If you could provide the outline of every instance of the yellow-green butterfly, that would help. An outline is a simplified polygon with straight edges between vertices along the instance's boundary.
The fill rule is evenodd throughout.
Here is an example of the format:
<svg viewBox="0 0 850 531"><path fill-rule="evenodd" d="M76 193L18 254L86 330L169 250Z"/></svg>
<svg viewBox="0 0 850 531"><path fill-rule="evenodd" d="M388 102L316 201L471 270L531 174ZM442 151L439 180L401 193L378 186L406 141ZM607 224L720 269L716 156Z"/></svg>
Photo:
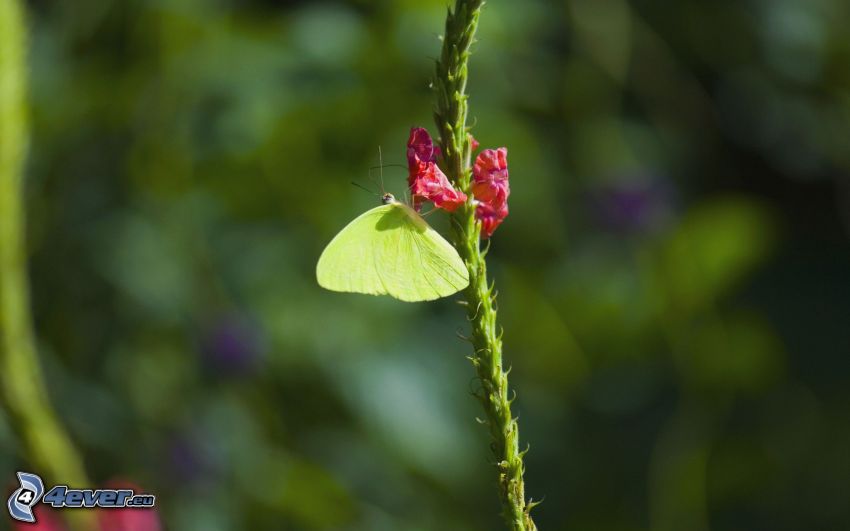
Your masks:
<svg viewBox="0 0 850 531"><path fill-rule="evenodd" d="M318 262L316 272L319 285L333 291L362 293L376 295L389 295L403 301L428 301L451 295L467 287L469 283L467 268L454 247L436 231L413 209L387 193L382 196L382 205L367 211L352 221L336 235L324 250Z"/></svg>

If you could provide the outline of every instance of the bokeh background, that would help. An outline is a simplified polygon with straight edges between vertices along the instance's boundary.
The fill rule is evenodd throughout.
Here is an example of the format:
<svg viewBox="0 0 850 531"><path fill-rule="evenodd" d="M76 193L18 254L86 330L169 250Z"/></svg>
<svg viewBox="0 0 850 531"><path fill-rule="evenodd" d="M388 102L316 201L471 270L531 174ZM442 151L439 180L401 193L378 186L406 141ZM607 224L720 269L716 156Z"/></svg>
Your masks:
<svg viewBox="0 0 850 531"><path fill-rule="evenodd" d="M26 197L34 319L51 400L83 455L93 482L124 478L158 495L159 516L169 530L492 530L501 527L485 428L474 422L479 410L467 344L456 338L467 323L453 300L416 304L322 291L314 281L314 265L324 245L345 223L377 202L349 181L376 189L379 145L385 164L402 164L409 126L432 127L430 81L447 4L444 0L367 1L97 0L59 2L29 1L32 135ZM493 237L489 265L498 285L500 314L527 457L528 496L545 501L534 513L542 530L850 530L850 14L843 0L491 1L485 6L471 67L471 115L482 147L508 146L512 187L511 214ZM0 410L0 478L27 467L27 454ZM382 175L388 191L403 192L406 170L388 165Z"/></svg>

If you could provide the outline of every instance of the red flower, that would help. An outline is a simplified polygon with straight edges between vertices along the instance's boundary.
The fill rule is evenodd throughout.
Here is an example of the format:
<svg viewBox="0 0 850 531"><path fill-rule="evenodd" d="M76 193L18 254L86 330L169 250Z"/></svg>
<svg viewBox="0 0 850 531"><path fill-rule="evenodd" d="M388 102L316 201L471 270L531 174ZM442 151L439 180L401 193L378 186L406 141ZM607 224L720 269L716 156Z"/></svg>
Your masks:
<svg viewBox="0 0 850 531"><path fill-rule="evenodd" d="M92 531L161 531L162 527L157 512L154 508L104 508L96 510L97 529ZM32 508L36 519L35 523L12 522L12 531L68 531L60 517L61 511L40 503ZM107 483L106 487L110 489L132 489L137 494L142 492L139 487L126 481L119 480Z"/></svg>
<svg viewBox="0 0 850 531"><path fill-rule="evenodd" d="M407 146L408 169L409 167L408 183L413 199L413 207L418 210L424 201L432 201L436 207L451 212L466 201L467 196L453 187L446 176L437 165L436 161L440 153L439 148L433 145L433 141L427 131L422 128L412 128Z"/></svg>
<svg viewBox="0 0 850 531"><path fill-rule="evenodd" d="M472 134L469 134L470 149L473 152L477 150L480 144L474 137Z"/></svg>
<svg viewBox="0 0 850 531"><path fill-rule="evenodd" d="M434 162L419 162L411 170L408 181L413 198L414 207L418 210L424 200L432 201L436 207L451 212L466 201L467 196L453 187L446 176Z"/></svg>
<svg viewBox="0 0 850 531"><path fill-rule="evenodd" d="M484 150L477 156L472 170L473 176L472 192L477 200L495 205L505 203L510 193L508 179L507 158L507 149L503 147L496 150L488 149Z"/></svg>
<svg viewBox="0 0 850 531"><path fill-rule="evenodd" d="M455 189L436 163L441 153L425 128L411 128L407 146L407 155L409 172L408 182L413 198L413 205L418 211L424 201L432 201L436 207L452 212L467 200L467 196L461 191ZM487 149L477 155L473 169L472 192L476 200L475 216L481 223L481 233L483 238L489 238L508 214L507 200L510 193L507 163L507 149L503 147L495 150ZM470 147L474 152L480 144L469 134Z"/></svg>
<svg viewBox="0 0 850 531"><path fill-rule="evenodd" d="M161 527L157 513L154 508L113 508L98 510L98 517L99 531L161 531Z"/></svg>
<svg viewBox="0 0 850 531"><path fill-rule="evenodd" d="M156 508L140 508L124 507L122 508L108 508L99 510L97 515L98 523L98 531L161 531L162 528ZM137 494L146 492L137 485L122 479L114 479L107 482L106 487L112 489L131 489Z"/></svg>
<svg viewBox="0 0 850 531"><path fill-rule="evenodd" d="M475 216L481 223L481 234L484 239L488 239L508 214L508 208L506 203L496 206L486 203L479 202L476 208Z"/></svg>
<svg viewBox="0 0 850 531"><path fill-rule="evenodd" d="M431 137L426 129L418 127L412 127L410 133L407 145L407 152L408 166L412 167L416 161L429 162L436 162L440 155L440 148L434 145Z"/></svg>
<svg viewBox="0 0 850 531"><path fill-rule="evenodd" d="M33 509L33 513L36 519L36 523L13 522L12 527L13 531L68 531L60 518L58 510L52 510L49 506L42 504L37 504Z"/></svg>
<svg viewBox="0 0 850 531"><path fill-rule="evenodd" d="M476 218L482 222L482 237L489 238L508 213L507 200L510 193L508 178L507 157L507 149L503 147L496 150L486 149L477 156L473 168L473 178L472 191L478 203L476 210Z"/></svg>

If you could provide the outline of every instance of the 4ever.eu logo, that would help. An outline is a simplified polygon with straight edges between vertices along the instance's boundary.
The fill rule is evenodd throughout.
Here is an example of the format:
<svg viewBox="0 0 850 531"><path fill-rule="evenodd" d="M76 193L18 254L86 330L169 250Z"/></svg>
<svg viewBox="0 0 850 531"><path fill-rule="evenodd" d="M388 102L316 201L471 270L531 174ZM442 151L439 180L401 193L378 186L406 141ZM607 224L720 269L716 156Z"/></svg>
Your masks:
<svg viewBox="0 0 850 531"><path fill-rule="evenodd" d="M8 500L7 507L12 518L19 521L33 523L37 520L32 509L39 501L55 508L93 508L97 507L106 508L152 508L155 504L155 496L150 494L136 494L132 489L73 489L63 485L54 486L46 493L42 479L36 474L24 472L17 472L20 487L12 493Z"/></svg>

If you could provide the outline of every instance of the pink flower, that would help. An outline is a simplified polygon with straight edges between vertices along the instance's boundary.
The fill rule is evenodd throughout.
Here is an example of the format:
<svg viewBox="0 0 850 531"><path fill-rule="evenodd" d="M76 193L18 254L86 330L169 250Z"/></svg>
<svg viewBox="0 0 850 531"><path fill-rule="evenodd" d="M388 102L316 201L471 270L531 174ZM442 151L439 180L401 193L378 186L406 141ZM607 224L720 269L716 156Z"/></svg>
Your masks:
<svg viewBox="0 0 850 531"><path fill-rule="evenodd" d="M467 197L464 193L455 189L449 181L447 177L437 165L436 161L440 153L438 147L434 146L431 138L426 129L413 127L411 130L407 146L408 169L409 167L408 183L413 199L413 207L418 211L424 201L432 201L436 207L451 212L466 201Z"/></svg>
<svg viewBox="0 0 850 531"><path fill-rule="evenodd" d="M109 508L99 510L97 515L98 523L98 531L161 531L162 528L157 511L153 507L147 508L137 508L126 507L122 508ZM112 489L131 489L136 494L146 493L139 486L122 479L108 481L106 487Z"/></svg>
<svg viewBox="0 0 850 531"><path fill-rule="evenodd" d="M475 217L481 222L481 234L484 239L488 239L508 214L508 208L506 203L496 206L486 203L479 203L476 207Z"/></svg>
<svg viewBox="0 0 850 531"><path fill-rule="evenodd" d="M98 517L99 531L161 531L162 528L155 508L126 508L121 508L103 509L98 512Z"/></svg>
<svg viewBox="0 0 850 531"><path fill-rule="evenodd" d="M162 529L157 512L154 508L106 508L96 510L97 527L95 531L161 531ZM36 519L35 523L12 522L12 531L68 531L60 517L61 511L40 503L32 508ZM112 489L131 489L137 494L144 492L137 486L128 482L119 480L109 482L106 487Z"/></svg>
<svg viewBox="0 0 850 531"><path fill-rule="evenodd" d="M408 167L413 166L417 160L424 162L436 162L440 155L440 148L434 145L431 137L426 129L418 127L411 128L407 146L407 151Z"/></svg>
<svg viewBox="0 0 850 531"><path fill-rule="evenodd" d="M496 150L486 149L477 156L473 168L473 177L472 192L478 203L476 209L476 218L482 222L482 237L489 238L508 213L507 201L510 191L508 179L507 156L507 149L503 147Z"/></svg>
<svg viewBox="0 0 850 531"><path fill-rule="evenodd" d="M37 504L33 509L33 513L36 519L36 523L13 522L12 527L13 531L66 531L67 529L63 523L59 515L59 510L52 510L49 506L42 504Z"/></svg>
<svg viewBox="0 0 850 531"><path fill-rule="evenodd" d="M477 150L480 144L474 137L472 134L469 134L470 150L473 152Z"/></svg>
<svg viewBox="0 0 850 531"><path fill-rule="evenodd" d="M419 209L424 200L432 201L436 207L451 212L466 201L467 196L453 187L446 176L434 162L419 162L410 172L408 181L413 198L414 208Z"/></svg>
<svg viewBox="0 0 850 531"><path fill-rule="evenodd" d="M477 200L495 205L505 203L510 192L508 180L507 157L507 149L503 147L496 150L490 149L483 150L477 157L472 170L473 176L472 192Z"/></svg>
<svg viewBox="0 0 850 531"><path fill-rule="evenodd" d="M408 174L408 184L413 197L413 205L416 210L420 209L423 202L430 201L437 207L452 212L467 200L467 196L462 191L456 190L437 164L440 153L428 132L423 128L415 127L411 129L407 145ZM481 223L481 233L483 238L489 238L508 214L507 200L510 193L507 163L507 149L503 147L495 150L487 149L478 154L473 167L472 192L476 200L475 216ZM479 146L478 141L469 134L470 147L474 152Z"/></svg>

